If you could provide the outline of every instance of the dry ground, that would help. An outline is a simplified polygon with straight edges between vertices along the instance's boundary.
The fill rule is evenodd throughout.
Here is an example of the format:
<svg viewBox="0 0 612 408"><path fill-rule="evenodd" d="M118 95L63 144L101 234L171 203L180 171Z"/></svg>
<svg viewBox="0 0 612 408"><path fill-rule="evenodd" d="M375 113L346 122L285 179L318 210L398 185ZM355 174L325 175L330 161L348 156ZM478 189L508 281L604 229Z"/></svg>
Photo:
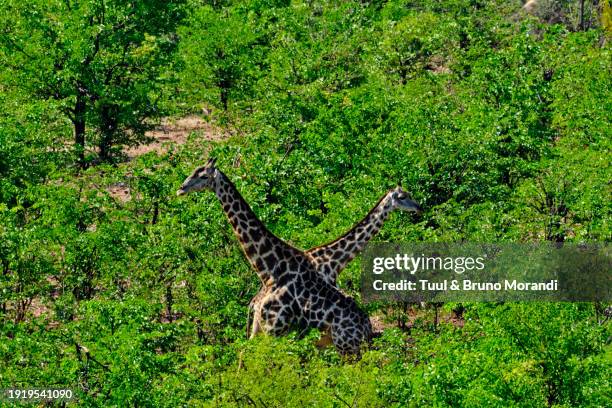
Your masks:
<svg viewBox="0 0 612 408"><path fill-rule="evenodd" d="M152 142L135 147L130 148L125 150L129 160L150 152L164 153L173 145L181 145L185 144L192 133L200 140L209 141L218 141L226 139L231 136L231 133L211 123L199 115L190 115L180 118L164 118L161 122L155 129L146 133L148 137L152 138ZM131 199L131 195L130 188L127 182L121 182L108 187L107 190L114 199L120 202L125 203Z"/></svg>
<svg viewBox="0 0 612 408"><path fill-rule="evenodd" d="M229 135L227 132L219 128L197 115L190 115L182 118L166 118L161 121L160 125L153 130L146 133L146 136L150 137L154 140L150 144L142 145L130 148L125 151L129 158L133 158L153 151L160 153L165 152L171 144L181 145L185 143L192 132L195 132L201 139L212 141L216 141L226 139Z"/></svg>

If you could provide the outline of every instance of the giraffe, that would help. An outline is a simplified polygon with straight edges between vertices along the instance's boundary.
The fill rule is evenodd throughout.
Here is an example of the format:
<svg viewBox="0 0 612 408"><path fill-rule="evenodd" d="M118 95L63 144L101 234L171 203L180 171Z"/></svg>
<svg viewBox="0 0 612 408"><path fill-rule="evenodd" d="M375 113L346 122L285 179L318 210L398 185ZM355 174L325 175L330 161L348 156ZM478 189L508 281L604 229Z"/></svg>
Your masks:
<svg viewBox="0 0 612 408"><path fill-rule="evenodd" d="M293 247L271 233L257 217L229 179L216 166L215 159L210 159L205 166L196 168L177 191L177 196L204 190L212 190L221 203L224 211L247 258L257 273L267 291L255 305L251 338L260 332L280 336L294 326L301 329L314 328L331 333L331 339L337 350L343 355L348 354L359 355L361 345L371 340L372 330L370 320L351 297L345 295L327 281L317 272L304 252Z"/></svg>
<svg viewBox="0 0 612 408"><path fill-rule="evenodd" d="M346 266L380 230L384 222L392 212L398 209L418 213L422 211L420 206L399 186L385 194L361 221L339 238L326 244L309 249L305 252L319 273L331 284L335 286L339 274Z"/></svg>
<svg viewBox="0 0 612 408"><path fill-rule="evenodd" d="M339 274L346 266L380 230L384 222L394 210L401 210L420 213L423 209L399 186L384 194L365 217L342 236L331 242L310 249L304 252L323 279L333 286L337 287L337 278ZM251 324L251 316L257 305L265 296L268 288L264 285L249 304L249 312L247 320L247 334ZM328 343L328 339L321 339L320 346Z"/></svg>

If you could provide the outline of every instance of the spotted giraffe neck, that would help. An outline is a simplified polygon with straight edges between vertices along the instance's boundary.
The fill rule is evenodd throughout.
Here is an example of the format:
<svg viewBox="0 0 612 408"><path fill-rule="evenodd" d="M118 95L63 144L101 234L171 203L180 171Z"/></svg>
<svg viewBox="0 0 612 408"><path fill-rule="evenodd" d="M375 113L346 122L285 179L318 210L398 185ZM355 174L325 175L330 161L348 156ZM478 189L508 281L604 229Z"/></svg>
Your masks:
<svg viewBox="0 0 612 408"><path fill-rule="evenodd" d="M283 272L282 268L274 268L278 260L277 254L295 253L297 250L286 243L269 231L257 217L251 208L227 176L217 169L215 194L220 201L224 211L236 235L247 258L254 268L264 285L268 286L279 279Z"/></svg>
<svg viewBox="0 0 612 408"><path fill-rule="evenodd" d="M365 246L369 240L379 232L384 222L393 210L391 192L387 192L377 203L364 218L343 236L329 243L315 247L305 252L315 266L318 272L323 276L326 281L335 286L338 275L346 266Z"/></svg>

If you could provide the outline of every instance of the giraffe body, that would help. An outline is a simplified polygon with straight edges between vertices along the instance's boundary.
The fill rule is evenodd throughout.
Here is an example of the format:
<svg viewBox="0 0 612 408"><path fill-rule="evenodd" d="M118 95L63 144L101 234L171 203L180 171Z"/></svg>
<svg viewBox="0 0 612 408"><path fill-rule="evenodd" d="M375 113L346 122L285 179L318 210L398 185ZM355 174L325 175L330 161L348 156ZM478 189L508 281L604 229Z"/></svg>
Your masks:
<svg viewBox="0 0 612 408"><path fill-rule="evenodd" d="M393 211L397 209L420 212L421 208L417 203L411 200L401 187L397 187L384 195L362 220L341 237L329 243L308 250L304 253L312 267L318 272L322 279L334 287L337 287L337 278L339 274L346 266L380 230L384 222ZM270 288L264 285L249 304L249 316L247 320L247 333L254 335L250 330L251 322L251 315L256 309L258 304L264 299Z"/></svg>
<svg viewBox="0 0 612 408"><path fill-rule="evenodd" d="M371 339L372 329L369 319L365 313L361 311L353 299L343 294L339 290L323 280L305 261L299 268L294 280L287 285L279 284L274 284L269 287L259 302L255 304L254 311L252 337L259 331L279 336L284 334L294 327L301 329L314 328L330 333L333 343L341 354L359 354L360 346Z"/></svg>

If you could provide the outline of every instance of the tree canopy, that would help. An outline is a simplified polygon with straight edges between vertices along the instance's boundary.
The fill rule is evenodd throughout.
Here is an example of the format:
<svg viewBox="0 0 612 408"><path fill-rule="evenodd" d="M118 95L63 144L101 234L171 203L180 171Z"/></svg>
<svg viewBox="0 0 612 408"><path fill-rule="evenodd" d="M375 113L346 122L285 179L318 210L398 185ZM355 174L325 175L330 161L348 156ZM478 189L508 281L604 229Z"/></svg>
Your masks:
<svg viewBox="0 0 612 408"><path fill-rule="evenodd" d="M262 285L244 257L215 195L203 193L176 198L176 190L192 171L212 156L273 234L304 250L333 240L357 223L387 190L401 184L424 209L423 214L393 213L374 240L378 242L555 242L608 244L611 238L610 127L612 76L610 60L609 2L545 1L529 11L522 1L453 0L344 2L320 1L19 1L5 0L0 6L0 388L72 388L78 399L67 406L354 406L383 407L462 406L611 407L610 303L459 303L415 305L398 302L361 302L359 257L340 274L338 286L366 311L380 334L358 362L347 363L332 349L315 348L319 332L246 340L245 326L249 302Z"/></svg>

